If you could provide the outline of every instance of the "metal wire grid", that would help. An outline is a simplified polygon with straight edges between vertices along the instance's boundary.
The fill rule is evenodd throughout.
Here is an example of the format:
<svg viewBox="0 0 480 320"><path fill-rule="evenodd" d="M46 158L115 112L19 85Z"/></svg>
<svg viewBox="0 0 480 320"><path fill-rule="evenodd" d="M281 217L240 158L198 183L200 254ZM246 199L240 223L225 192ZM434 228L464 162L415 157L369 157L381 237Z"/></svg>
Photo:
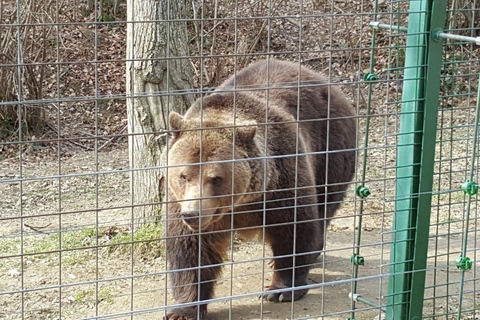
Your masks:
<svg viewBox="0 0 480 320"><path fill-rule="evenodd" d="M57 139L26 141L20 130L16 139L1 144L6 146L19 145L18 159L8 162L11 175L2 176L1 185L15 192L14 205L8 210L10 201L5 204L6 214L1 216L2 226L7 226L1 234L2 250L0 264L6 285L1 290L5 317L38 319L47 317L88 318L157 318L164 314L165 306L172 304L165 291L167 275L163 255L155 260L142 261L144 254L152 250L152 243L157 244L164 242L163 230L145 239L141 234L151 232L140 227L146 219L133 215L133 207L152 205L128 201L128 173L133 171L162 169L158 167L128 169L123 153L102 154L100 139L126 135L103 135L99 130L101 103L106 100L126 98L121 94L101 94L98 68L105 64L126 60L98 60L98 36L102 27L115 23L124 26L126 22L105 22L96 20L85 22L66 22L71 26L92 26L95 36L94 59L88 62L94 72L94 91L88 94L69 97L63 96L61 87L62 67L84 63L79 61L26 63L18 55L18 63L1 65L2 68L17 67L20 76L26 65L48 65L55 69L56 94L46 100L25 100L20 93L18 101L1 101L1 105L33 105L43 108L53 104L58 111L56 122ZM359 161L353 186L366 184L374 193L366 200L358 199L350 188L342 210L334 220L334 228L326 234L326 248L321 261L311 274L313 280L307 302L302 300L278 306L255 299L263 289L270 271L266 263L270 256L264 245L246 248L252 252L242 254L232 232L230 259L225 263L223 277L217 281L229 287L213 299L210 308L211 317L236 319L243 303L248 306L251 318L271 319L279 314L292 318L346 318L355 306L358 319L379 315L386 291L391 217L393 213L396 137L398 130L399 109L402 41L396 33L384 37L384 42L373 47L375 54L388 53L387 72L382 73L382 64L376 63L377 73L386 75L374 85L374 93L386 92L386 103L374 94L372 101L374 112L367 115L362 99L366 91L361 77L368 68L370 39L362 28L355 46L335 49L337 40L330 36L328 50L307 50L302 47L304 21L329 20L331 35L338 19L358 17L364 27L373 15L368 3L361 2L362 13L352 9L338 13L332 1L330 12L312 13L302 9L308 1L300 2L298 14L273 14L270 0L267 15L259 17L240 17L241 3L235 2L235 15L213 19L203 15L196 20L204 31L207 21L235 21L235 43L239 42L239 20L267 20L267 48L265 52L239 53L235 45L233 73L241 70L237 59L245 57L277 56L299 62L305 56L328 52L327 73L329 82L342 85L347 93L351 90L354 94L359 124ZM79 102L94 103L94 137L62 137L61 111ZM298 23L298 49L276 51L271 48L273 28L272 22L290 19ZM39 142L58 146L56 161L43 166L45 173L39 173L35 163L25 159L23 147ZM352 284L350 256L359 246L367 264L360 268L357 294L376 302L376 306L352 302L348 297ZM86 155L76 155L70 160L62 156L69 140L81 143L86 140L94 140L94 151ZM358 59L358 64L347 74L338 74L334 54L340 51L349 52ZM405 21L404 4L391 2L381 15L400 25ZM366 172L367 181L362 180L364 126L367 118L371 121ZM448 304L434 292L433 297L435 315L447 314ZM355 228L358 224L360 201L365 201L363 235L359 243ZM201 54L195 56L154 58L172 61L176 59L223 59L221 54ZM56 55L60 58L61 22L48 24L55 27ZM40 192L56 190L53 203L41 204ZM439 203L438 208L463 206L464 201ZM192 92L188 89L183 91L158 92L159 95L179 95ZM200 76L198 93L210 92ZM112 156L120 157L120 166L112 165L107 159ZM19 23L6 23L1 28L27 27ZM432 259L438 260L440 249L437 243ZM452 167L447 171L439 171L438 175L455 173ZM459 283L447 278L445 287ZM437 275L439 268L434 268L436 282L443 283ZM342 298L341 308L331 302ZM46 228L37 228L39 217ZM447 291L446 296L457 296L457 292ZM437 228L434 240L441 239ZM60 21L57 1L56 21ZM203 45L206 38L202 32L200 39ZM451 134L455 128L441 130ZM253 288L251 281L262 283ZM442 162L452 163L452 156ZM119 191L120 196L106 196ZM81 165L74 167L79 156ZM250 263L251 269L240 268ZM16 5L19 9L23 4L17 1ZM452 183L448 190L456 190Z"/></svg>
<svg viewBox="0 0 480 320"><path fill-rule="evenodd" d="M428 280L425 295L425 311L428 318L463 319L478 319L478 269L476 263L478 259L478 245L477 241L478 225L478 201L476 196L469 196L458 188L467 180L478 181L478 154L474 146L477 142L475 126L478 122L477 107L479 62L478 50L475 45L459 41L449 41L444 44L444 50L441 85L441 97L439 113L437 137L437 153L435 163L435 181L429 244L431 248L428 257ZM478 17L478 3L474 1L471 7L461 7L458 3L452 2L447 13L449 17L448 32L475 37L477 31L475 23L471 24L462 19L468 15L475 21ZM473 261L472 269L464 271L457 267L455 261L460 256L466 256Z"/></svg>

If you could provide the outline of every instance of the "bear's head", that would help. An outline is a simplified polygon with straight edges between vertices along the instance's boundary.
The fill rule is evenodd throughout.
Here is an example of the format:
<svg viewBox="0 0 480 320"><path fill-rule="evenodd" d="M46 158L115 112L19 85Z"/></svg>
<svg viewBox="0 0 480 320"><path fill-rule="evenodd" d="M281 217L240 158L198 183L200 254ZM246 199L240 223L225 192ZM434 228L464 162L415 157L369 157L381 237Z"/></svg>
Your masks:
<svg viewBox="0 0 480 320"><path fill-rule="evenodd" d="M172 134L169 146L168 161L168 190L173 194L181 208L179 214L184 222L192 231L207 230L210 226L224 217L234 206L245 202L246 197L245 193L249 192L253 173L248 158L247 150L253 145L256 132L256 126L238 126L222 123L218 120L209 120L205 115L202 124L202 129L200 129L200 121L185 118L173 111L169 116L170 128Z"/></svg>

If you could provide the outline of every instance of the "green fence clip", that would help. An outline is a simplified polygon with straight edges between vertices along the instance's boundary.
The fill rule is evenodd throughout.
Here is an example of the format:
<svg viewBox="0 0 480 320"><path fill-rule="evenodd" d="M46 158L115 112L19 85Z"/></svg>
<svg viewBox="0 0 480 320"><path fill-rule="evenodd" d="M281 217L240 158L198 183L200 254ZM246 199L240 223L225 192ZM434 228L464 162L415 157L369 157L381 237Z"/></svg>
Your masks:
<svg viewBox="0 0 480 320"><path fill-rule="evenodd" d="M463 257L459 256L455 261L456 266L457 264L457 269L465 270L469 270L471 269L473 264L469 257Z"/></svg>
<svg viewBox="0 0 480 320"><path fill-rule="evenodd" d="M370 192L368 188L364 186L358 186L356 190L356 193L358 197L363 198L368 197L370 194Z"/></svg>
<svg viewBox="0 0 480 320"><path fill-rule="evenodd" d="M354 254L351 257L350 261L355 265L364 265L365 261L364 257L360 255Z"/></svg>
<svg viewBox="0 0 480 320"><path fill-rule="evenodd" d="M441 40L440 35L444 31L440 28L435 28L431 33L432 39L437 42Z"/></svg>
<svg viewBox="0 0 480 320"><path fill-rule="evenodd" d="M379 80L379 77L373 73L365 73L364 77L364 81L375 81Z"/></svg>
<svg viewBox="0 0 480 320"><path fill-rule="evenodd" d="M466 194L471 195L475 195L478 191L478 184L472 181L468 180L462 184L461 188Z"/></svg>

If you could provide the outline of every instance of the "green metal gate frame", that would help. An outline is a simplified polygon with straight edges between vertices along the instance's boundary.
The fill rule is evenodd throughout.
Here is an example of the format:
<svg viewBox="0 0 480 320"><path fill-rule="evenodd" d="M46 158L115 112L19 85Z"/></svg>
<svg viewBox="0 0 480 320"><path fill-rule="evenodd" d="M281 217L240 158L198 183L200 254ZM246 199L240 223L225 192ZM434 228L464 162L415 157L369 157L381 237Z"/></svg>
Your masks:
<svg viewBox="0 0 480 320"><path fill-rule="evenodd" d="M394 215L390 266L389 291L387 298L387 319L405 319L420 320L422 316L430 219L436 134L442 55L442 40L433 38L433 30L443 28L445 24L446 0L411 1L407 37L403 93L397 156L396 206Z"/></svg>

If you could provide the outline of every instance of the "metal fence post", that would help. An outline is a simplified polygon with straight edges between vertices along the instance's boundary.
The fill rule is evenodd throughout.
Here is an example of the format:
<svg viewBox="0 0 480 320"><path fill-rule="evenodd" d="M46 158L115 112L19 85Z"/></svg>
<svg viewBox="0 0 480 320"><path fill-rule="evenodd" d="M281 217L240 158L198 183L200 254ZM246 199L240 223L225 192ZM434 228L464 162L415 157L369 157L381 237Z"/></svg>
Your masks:
<svg viewBox="0 0 480 320"><path fill-rule="evenodd" d="M426 54L427 11L429 0L411 1L405 58L405 65L400 128L397 152L396 193L395 212L393 220L390 265L390 272L387 301L387 319L407 319L409 296L411 285L411 276L412 260L414 245L414 226L417 204L419 165L421 157L421 144L422 116L420 112L423 108L424 77L426 60Z"/></svg>
<svg viewBox="0 0 480 320"><path fill-rule="evenodd" d="M444 28L446 21L446 12L447 0L437 0L432 3L430 18L429 33L427 52L427 67L425 81L424 108L423 115L424 119L423 127L422 148L419 183L418 204L416 223L411 289L409 319L422 319L422 314L424 297L426 269L429 239L429 231L431 212L432 193L435 153L440 83L442 59L443 40L435 35Z"/></svg>
<svg viewBox="0 0 480 320"><path fill-rule="evenodd" d="M430 219L436 134L442 53L442 41L434 36L435 30L443 28L445 23L446 0L435 1L427 0L411 1L409 18L400 127L400 134L398 142L397 161L396 204L393 226L389 286L387 300L387 319L421 319L422 315Z"/></svg>

